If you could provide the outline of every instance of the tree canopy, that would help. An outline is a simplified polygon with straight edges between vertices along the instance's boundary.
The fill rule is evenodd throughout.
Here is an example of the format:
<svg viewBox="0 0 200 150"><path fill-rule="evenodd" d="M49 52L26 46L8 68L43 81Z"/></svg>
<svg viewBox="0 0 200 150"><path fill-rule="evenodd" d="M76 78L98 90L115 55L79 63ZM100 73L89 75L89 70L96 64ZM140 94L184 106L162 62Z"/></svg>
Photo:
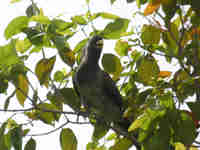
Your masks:
<svg viewBox="0 0 200 150"><path fill-rule="evenodd" d="M74 14L68 19L63 19L62 16L54 17L45 16L45 11L41 8L32 0L30 0L29 6L24 9L26 15L17 17L10 21L5 29L4 34L7 44L0 46L0 92L4 105L0 107L1 112L10 113L14 114L1 123L0 130L0 150L23 150L36 150L37 140L34 136L27 136L31 132L31 125L38 121L45 125L54 126L56 122L60 122L61 118L65 120L60 126L49 132L43 134L49 134L58 130L61 133L59 139L62 150L76 150L78 142L76 136L71 129L66 127L67 124L91 124L94 128L91 142L87 144L87 150L127 150L135 146L139 149L144 150L197 150L200 145L198 138L200 114L200 18L200 6L198 0L126 0L127 5L131 4L135 4L138 9L132 12L132 18L123 18L113 13L107 12L101 12L93 13L90 9L90 0L84 0L89 9L83 14ZM77 67L80 62L82 50L90 37L96 34L101 34L105 40L109 42L114 41L114 53L104 51L101 61L102 69L109 74L116 83L123 98L123 103L126 109L122 116L131 122L127 131L122 131L120 127L99 124L97 119L91 115L87 113L81 105L81 101L74 90L72 82L72 77ZM147 22L135 28L133 19L139 15ZM73 47L74 42L73 38L82 33L86 37L82 39ZM10 102L14 99L19 103L20 107L12 108ZM173 66L174 70L162 70L164 64ZM27 119L19 122L16 118L22 115ZM126 1L124 0L110 0L111 7L118 1ZM103 23L106 25L102 28L98 28L97 23ZM21 0L11 0L11 4L21 2ZM29 138L28 143L23 143L24 138ZM59 65L62 65L64 69L60 69ZM104 138L105 142L100 141Z"/></svg>

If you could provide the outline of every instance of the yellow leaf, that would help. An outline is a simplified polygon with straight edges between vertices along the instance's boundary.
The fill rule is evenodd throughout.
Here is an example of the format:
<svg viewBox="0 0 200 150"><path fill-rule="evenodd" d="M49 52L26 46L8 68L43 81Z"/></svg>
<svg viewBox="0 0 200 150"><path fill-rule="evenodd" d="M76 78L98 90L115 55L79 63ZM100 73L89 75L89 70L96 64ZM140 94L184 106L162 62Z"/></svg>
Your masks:
<svg viewBox="0 0 200 150"><path fill-rule="evenodd" d="M160 71L159 75L157 76L163 78L170 77L172 72L168 71Z"/></svg>
<svg viewBox="0 0 200 150"><path fill-rule="evenodd" d="M154 0L148 4L144 11L144 15L146 16L151 14L159 8L161 3L161 0Z"/></svg>
<svg viewBox="0 0 200 150"><path fill-rule="evenodd" d="M25 75L21 74L19 74L18 77L17 87L15 88L17 88L16 91L16 96L19 102L23 107L24 105L24 103L27 97L29 88L28 83L28 81Z"/></svg>
<svg viewBox="0 0 200 150"><path fill-rule="evenodd" d="M42 59L37 63L35 71L37 77L40 82L41 85L46 85L44 86L48 87L48 83L50 74L53 68L56 58L55 56L54 56L49 59L45 59L47 58Z"/></svg>
<svg viewBox="0 0 200 150"><path fill-rule="evenodd" d="M185 146L183 146L185 145L179 142L178 142L176 143L175 144L175 150L186 150Z"/></svg>
<svg viewBox="0 0 200 150"><path fill-rule="evenodd" d="M198 148L196 147L190 147L190 150L198 150Z"/></svg>

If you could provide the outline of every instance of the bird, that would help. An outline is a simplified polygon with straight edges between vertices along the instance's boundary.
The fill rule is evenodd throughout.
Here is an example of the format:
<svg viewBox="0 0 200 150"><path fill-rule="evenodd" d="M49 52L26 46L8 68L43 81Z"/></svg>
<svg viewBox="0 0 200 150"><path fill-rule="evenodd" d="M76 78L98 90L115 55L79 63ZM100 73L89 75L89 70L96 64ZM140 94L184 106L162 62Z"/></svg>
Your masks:
<svg viewBox="0 0 200 150"><path fill-rule="evenodd" d="M99 60L102 52L103 46L103 38L99 35L94 35L94 36L90 38L83 50L81 59L76 71L74 74L73 78L73 82L74 88L77 94L80 98L82 104L86 110L94 114L99 118L103 119L105 121L110 123L113 122L119 122L123 115L123 100L117 87L115 83L112 79L109 74L101 69L99 65Z"/></svg>

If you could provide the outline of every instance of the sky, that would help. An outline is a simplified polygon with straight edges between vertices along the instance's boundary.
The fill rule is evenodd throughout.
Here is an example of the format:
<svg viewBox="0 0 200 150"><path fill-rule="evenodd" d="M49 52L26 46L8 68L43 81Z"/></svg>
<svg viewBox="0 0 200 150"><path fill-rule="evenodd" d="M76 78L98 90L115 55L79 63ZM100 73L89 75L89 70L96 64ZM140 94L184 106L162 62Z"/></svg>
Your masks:
<svg viewBox="0 0 200 150"><path fill-rule="evenodd" d="M67 20L72 16L86 13L88 8L84 0L69 0L71 1L63 0L35 0L36 4L43 9L45 15L52 18L57 16L62 15L62 18ZM132 16L136 9L135 4L128 4L123 0L117 0L115 4L111 6L109 0L90 0L90 9L92 13L99 12L109 12L117 15L124 18L131 18L131 23L132 21L133 27L144 23L146 21L140 18L136 20ZM22 0L21 2L14 4L10 4L8 0L2 0L0 7L1 12L2 12L0 16L1 20L0 29L0 46L5 44L8 42L4 38L3 34L5 29L7 25L12 19L16 17L25 15L25 9L32 3L27 0ZM67 125L66 127L72 128L78 140L78 150L85 150L86 144L90 141L92 133L92 127L87 125ZM37 141L37 150L45 149L48 148L48 150L56 150L60 149L59 136L60 132L56 132L46 136L34 137ZM53 129L53 127L48 126L44 126L40 123L35 123L37 124L33 127L34 133L42 133ZM159 66L162 66L162 70L168 70L168 71L176 69L176 63L170 67L165 61L159 61ZM104 45L104 51L109 52L114 49L114 44L110 41L106 41ZM77 38L71 42L72 49L81 39L85 38L81 34L75 37ZM36 53L34 59L30 61L28 65L34 64L39 59ZM106 24L99 23L94 25L98 28L103 28ZM5 113L0 113L0 116L5 118L8 116L3 114ZM12 102L13 106L16 107L16 105L20 107L16 102ZM65 68L66 66L62 65L57 67ZM35 86L37 87L38 82L35 82ZM0 101L0 106L4 104Z"/></svg>
<svg viewBox="0 0 200 150"><path fill-rule="evenodd" d="M43 9L45 15L52 18L62 14L62 18L70 19L70 16L84 14L88 8L84 0L74 0L70 1L62 0L35 0L36 4ZM0 32L0 45L6 44L7 42L4 37L4 31L9 22L14 18L18 16L25 16L25 9L29 6L31 1L26 0L22 0L21 2L14 4L10 4L10 0L2 0L0 7L1 12L0 19L1 17ZM90 5L91 12L111 12L125 18L131 18L132 14L134 10L135 6L132 4L127 5L123 0L119 0L111 7L109 0L91 0ZM90 125L67 125L66 127L72 128L78 140L78 150L82 150L86 148L86 144L90 141L93 129ZM48 150L60 149L59 136L60 132L58 131L47 136L33 137L37 142L37 150L44 149L48 148ZM42 133L53 129L53 127L48 126L44 126L44 124L38 123L32 127L34 133ZM76 42L72 42L72 47L76 45L81 39L85 38L84 35L79 35L75 41ZM2 120L7 118L7 117L13 115L6 113L6 114L1 112L0 115ZM114 45L110 44L105 44L105 49L113 49ZM11 108L21 107L18 105L16 101L11 103ZM27 65L32 65L30 64L36 62L36 58L38 54L35 54L35 58ZM98 24L101 29L105 24ZM20 121L25 118L22 117L17 119ZM0 106L3 106L3 101L1 101ZM24 143L26 143L29 138L25 139ZM60 66L63 68L66 66ZM36 81L35 84L39 84ZM2 95L0 95L1 97L2 99Z"/></svg>

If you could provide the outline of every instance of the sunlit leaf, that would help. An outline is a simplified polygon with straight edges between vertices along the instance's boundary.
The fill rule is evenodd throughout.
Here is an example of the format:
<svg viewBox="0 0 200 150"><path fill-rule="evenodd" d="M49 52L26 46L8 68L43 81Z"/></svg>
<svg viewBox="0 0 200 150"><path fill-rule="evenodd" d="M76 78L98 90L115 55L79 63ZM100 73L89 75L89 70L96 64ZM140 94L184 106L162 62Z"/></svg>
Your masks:
<svg viewBox="0 0 200 150"><path fill-rule="evenodd" d="M168 71L160 71L158 77L165 78L169 78L171 76L172 72Z"/></svg>
<svg viewBox="0 0 200 150"><path fill-rule="evenodd" d="M16 3L22 1L20 0L12 0L9 2L13 4L14 3Z"/></svg>
<svg viewBox="0 0 200 150"><path fill-rule="evenodd" d="M37 15L39 16L32 16L30 19L30 21L39 22L37 23L44 24L50 24L51 22L47 16Z"/></svg>
<svg viewBox="0 0 200 150"><path fill-rule="evenodd" d="M97 15L100 15L102 18L107 19L116 19L120 17L118 16L117 15L106 12L102 12Z"/></svg>
<svg viewBox="0 0 200 150"><path fill-rule="evenodd" d="M6 39L8 39L17 34L21 32L22 32L22 30L28 26L29 18L25 16L21 16L14 18L8 25L5 30L4 35Z"/></svg>
<svg viewBox="0 0 200 150"><path fill-rule="evenodd" d="M29 87L29 85L28 80L26 76L22 74L19 74L18 77L18 79L16 87L16 96L18 100L19 103L23 106L24 106L24 103L28 95Z"/></svg>
<svg viewBox="0 0 200 150"><path fill-rule="evenodd" d="M50 75L56 60L56 57L54 56L48 59L44 58L40 60L37 64L35 68L35 72L37 76L38 80L39 80L41 85L45 84L45 86L48 86L48 83Z"/></svg>
<svg viewBox="0 0 200 150"><path fill-rule="evenodd" d="M77 150L77 141L76 137L71 129L67 128L66 128L62 129L62 130L60 134L60 142L62 150Z"/></svg>
<svg viewBox="0 0 200 150"><path fill-rule="evenodd" d="M87 23L87 22L83 16L75 16L71 18L73 22L81 25L86 25Z"/></svg>
<svg viewBox="0 0 200 150"><path fill-rule="evenodd" d="M132 143L129 139L125 138L121 138L123 139L119 139L118 142L117 142L112 146L111 146L110 150L128 150L132 145Z"/></svg>
<svg viewBox="0 0 200 150"><path fill-rule="evenodd" d="M15 41L11 41L10 43L4 46L0 46L0 58L1 62L0 60L0 65L4 65L7 66L11 65L16 64L19 62L19 59L16 52L15 45Z"/></svg>
<svg viewBox="0 0 200 150"><path fill-rule="evenodd" d="M36 150L36 141L32 138L30 138L28 142L26 144L24 150Z"/></svg>
<svg viewBox="0 0 200 150"><path fill-rule="evenodd" d="M27 39L21 40L17 40L16 43L16 50L21 53L23 53L27 51L32 45L30 41L26 38Z"/></svg>
<svg viewBox="0 0 200 150"><path fill-rule="evenodd" d="M115 51L116 51L118 55L122 56L126 56L127 55L129 46L127 41L118 40L115 45Z"/></svg>
<svg viewBox="0 0 200 150"><path fill-rule="evenodd" d="M126 32L130 21L127 19L119 18L115 20L114 21L114 22L109 23L104 29L102 33L103 37L109 39L118 39Z"/></svg>
<svg viewBox="0 0 200 150"><path fill-rule="evenodd" d="M160 6L161 2L161 0L154 0L150 2L149 2L144 11L144 15L146 16L151 14L157 10Z"/></svg>
<svg viewBox="0 0 200 150"><path fill-rule="evenodd" d="M84 49L84 47L88 41L88 37L87 39L85 39L79 42L75 47L73 51L76 53L77 52L79 52L83 47Z"/></svg>
<svg viewBox="0 0 200 150"><path fill-rule="evenodd" d="M65 76L63 72L62 71L59 71L55 72L54 76L54 80L57 82L62 82L63 81Z"/></svg>
<svg viewBox="0 0 200 150"><path fill-rule="evenodd" d="M142 29L141 39L144 44L158 44L160 40L160 29L157 28L151 25L144 25Z"/></svg>

